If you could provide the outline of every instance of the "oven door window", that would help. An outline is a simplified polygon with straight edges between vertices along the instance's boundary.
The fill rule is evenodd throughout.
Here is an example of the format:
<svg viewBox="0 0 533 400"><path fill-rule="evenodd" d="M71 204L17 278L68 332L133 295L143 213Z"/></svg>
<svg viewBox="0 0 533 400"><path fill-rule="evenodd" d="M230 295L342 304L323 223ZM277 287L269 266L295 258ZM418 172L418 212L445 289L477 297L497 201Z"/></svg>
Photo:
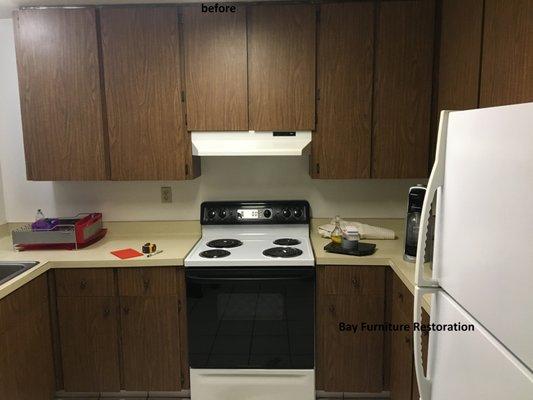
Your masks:
<svg viewBox="0 0 533 400"><path fill-rule="evenodd" d="M259 268L200 268L187 270L187 287L189 346L189 359L191 368L258 369L312 369L314 365L314 297L315 275L313 268L302 267L281 269Z"/></svg>

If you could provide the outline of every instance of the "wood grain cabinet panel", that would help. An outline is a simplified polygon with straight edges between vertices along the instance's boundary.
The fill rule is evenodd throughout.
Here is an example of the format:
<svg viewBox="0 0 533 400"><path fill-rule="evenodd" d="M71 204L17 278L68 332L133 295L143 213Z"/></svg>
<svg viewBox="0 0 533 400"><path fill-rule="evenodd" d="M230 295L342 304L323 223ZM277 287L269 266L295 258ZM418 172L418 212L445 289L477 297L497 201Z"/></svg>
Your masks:
<svg viewBox="0 0 533 400"><path fill-rule="evenodd" d="M118 284L120 296L155 296L178 295L179 291L178 280L178 267L148 267L146 268L127 268L118 270Z"/></svg>
<svg viewBox="0 0 533 400"><path fill-rule="evenodd" d="M120 391L117 311L119 306L116 297L58 297L57 302L58 318L61 346L63 381L65 391L75 392Z"/></svg>
<svg viewBox="0 0 533 400"><path fill-rule="evenodd" d="M317 341L317 381L318 389L334 392L362 392L377 393L384 390L384 332L354 331L340 330L340 323L360 325L364 322L368 324L382 324L385 320L385 267L333 266L328 266L317 269L317 324L318 328ZM333 294L330 288L339 285L339 277L349 278L345 271L363 271L361 285L365 290ZM367 277L369 282L364 282Z"/></svg>
<svg viewBox="0 0 533 400"><path fill-rule="evenodd" d="M50 313L48 295L43 298L40 293L39 287L46 287L46 275L41 275L30 283L0 300L0 307L4 311L0 316L0 326L5 326L0 335L0 389L1 397L6 399L27 400L51 400L55 391L54 378L54 369L52 351L52 341L50 327ZM29 311L25 306L29 298L33 299Z"/></svg>
<svg viewBox="0 0 533 400"><path fill-rule="evenodd" d="M376 178L422 178L428 175L428 162L432 84L435 5L433 0L419 0L417 1L402 1L380 2L378 21L375 66L373 111L374 115L372 142L372 166L371 177Z"/></svg>
<svg viewBox="0 0 533 400"><path fill-rule="evenodd" d="M110 147L111 177L115 180L146 180L185 179L194 177L190 139L186 131L183 105L181 99L180 45L177 7L108 7L101 10L101 28L107 114Z"/></svg>
<svg viewBox="0 0 533 400"><path fill-rule="evenodd" d="M485 0L485 11L480 99L480 107L485 107L527 102L533 101L533 2L529 0Z"/></svg>
<svg viewBox="0 0 533 400"><path fill-rule="evenodd" d="M130 390L175 391L181 390L183 379L180 362L179 303L178 296L140 297L120 297L121 310L124 389Z"/></svg>
<svg viewBox="0 0 533 400"><path fill-rule="evenodd" d="M317 73L317 87L319 95L317 99L317 127L313 135L312 150L311 175L315 178L334 178L339 179L368 178L370 174L372 95L373 70L374 28L375 3L371 2L363 2L353 3L321 4L318 36Z"/></svg>
<svg viewBox="0 0 533 400"><path fill-rule="evenodd" d="M246 7L236 6L236 12L221 14L202 12L200 5L188 6L181 9L183 24L186 86L187 126L189 131L248 130L247 46L246 29Z"/></svg>
<svg viewBox="0 0 533 400"><path fill-rule="evenodd" d="M249 98L249 129L258 131L313 130L315 126L316 35L316 9L314 5L301 5L256 5L248 7L248 64Z"/></svg>
<svg viewBox="0 0 533 400"><path fill-rule="evenodd" d="M114 273L113 269L107 268L70 268L68 269L58 269L54 270L57 295L59 297L90 297L115 296L115 286Z"/></svg>
<svg viewBox="0 0 533 400"><path fill-rule="evenodd" d="M108 178L102 108L95 9L90 8L66 9L55 8L49 9L15 11L14 18L19 85L27 176L29 180L100 180Z"/></svg>

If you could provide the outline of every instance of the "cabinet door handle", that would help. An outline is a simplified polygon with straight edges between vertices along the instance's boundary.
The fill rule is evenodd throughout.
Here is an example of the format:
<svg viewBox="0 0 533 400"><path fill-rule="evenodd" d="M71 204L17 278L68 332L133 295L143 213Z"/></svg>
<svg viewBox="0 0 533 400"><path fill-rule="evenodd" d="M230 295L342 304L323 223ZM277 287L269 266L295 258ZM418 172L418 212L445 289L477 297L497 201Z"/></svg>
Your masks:
<svg viewBox="0 0 533 400"><path fill-rule="evenodd" d="M404 299L404 297L402 293L398 293L398 298L402 303Z"/></svg>
<svg viewBox="0 0 533 400"><path fill-rule="evenodd" d="M411 341L410 337L406 337L405 339L405 343L409 345Z"/></svg>
<svg viewBox="0 0 533 400"><path fill-rule="evenodd" d="M145 279L144 281L143 279L143 287L145 292L148 291L150 285L150 281L149 279Z"/></svg>
<svg viewBox="0 0 533 400"><path fill-rule="evenodd" d="M329 308L329 310L331 314L335 314L335 307L334 305L330 305Z"/></svg>
<svg viewBox="0 0 533 400"><path fill-rule="evenodd" d="M80 286L79 284L81 290L82 290L86 289L87 285L87 284L86 280L82 279L80 282Z"/></svg>
<svg viewBox="0 0 533 400"><path fill-rule="evenodd" d="M110 314L110 310L109 308L105 308L104 311L104 317L108 317Z"/></svg>
<svg viewBox="0 0 533 400"><path fill-rule="evenodd" d="M128 307L123 307L123 311L125 315L128 315L130 310L129 309Z"/></svg>
<svg viewBox="0 0 533 400"><path fill-rule="evenodd" d="M359 289L359 283L357 279L358 278L352 278L351 282L353 287L357 289L358 287Z"/></svg>

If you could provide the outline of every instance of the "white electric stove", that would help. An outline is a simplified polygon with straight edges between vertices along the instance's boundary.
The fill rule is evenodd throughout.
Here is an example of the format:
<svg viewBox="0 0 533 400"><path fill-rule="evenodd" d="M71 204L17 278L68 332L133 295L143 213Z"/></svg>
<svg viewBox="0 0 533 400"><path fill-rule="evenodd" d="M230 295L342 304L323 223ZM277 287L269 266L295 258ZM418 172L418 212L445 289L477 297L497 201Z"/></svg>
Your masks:
<svg viewBox="0 0 533 400"><path fill-rule="evenodd" d="M189 355L192 400L218 400L222 399L243 400L265 398L281 400L311 400L315 398L314 360L315 276L314 258L309 235L310 206L306 201L256 201L252 202L204 202L201 207L202 237L185 259L186 270Z"/></svg>

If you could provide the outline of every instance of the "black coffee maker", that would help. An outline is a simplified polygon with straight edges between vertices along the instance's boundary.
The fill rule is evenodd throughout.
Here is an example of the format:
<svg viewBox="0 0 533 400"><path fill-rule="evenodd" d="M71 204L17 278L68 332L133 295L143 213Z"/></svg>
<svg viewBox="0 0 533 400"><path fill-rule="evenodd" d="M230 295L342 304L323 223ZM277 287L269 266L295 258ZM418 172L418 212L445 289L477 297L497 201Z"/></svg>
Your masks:
<svg viewBox="0 0 533 400"><path fill-rule="evenodd" d="M404 257L405 261L414 262L416 261L417 247L421 217L421 213L426 193L426 187L420 184L410 188L408 196L408 205L406 221L405 246ZM428 257L426 257L426 261L428 261Z"/></svg>

